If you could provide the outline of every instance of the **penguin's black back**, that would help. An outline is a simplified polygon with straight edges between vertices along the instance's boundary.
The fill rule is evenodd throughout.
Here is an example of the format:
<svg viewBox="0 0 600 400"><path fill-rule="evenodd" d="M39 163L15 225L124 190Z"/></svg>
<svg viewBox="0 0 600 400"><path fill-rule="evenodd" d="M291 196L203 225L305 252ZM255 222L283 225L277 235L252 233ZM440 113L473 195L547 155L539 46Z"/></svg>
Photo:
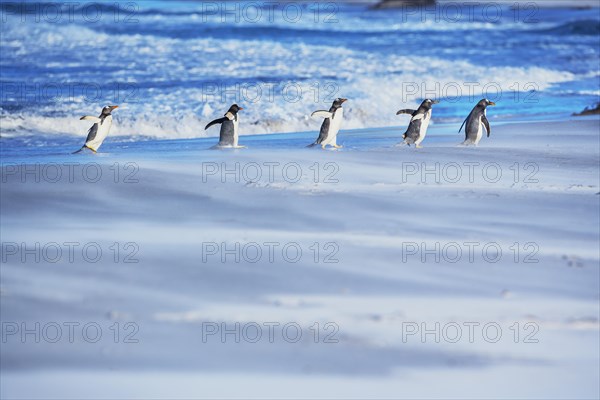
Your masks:
<svg viewBox="0 0 600 400"><path fill-rule="evenodd" d="M320 133L316 143L319 144L326 140L329 132L331 119L327 118L323 120L323 122L320 129Z"/></svg>
<svg viewBox="0 0 600 400"><path fill-rule="evenodd" d="M466 122L465 129L465 139L471 139L475 140L475 139L480 128L480 117L484 114L485 108L476 106L471 112L468 117Z"/></svg>
<svg viewBox="0 0 600 400"><path fill-rule="evenodd" d="M234 127L234 121L230 120L225 120L221 125L219 146L234 146L234 136L235 132Z"/></svg>
<svg viewBox="0 0 600 400"><path fill-rule="evenodd" d="M424 119L418 119L416 120L412 120L409 125L406 132L405 131L404 138L407 139L412 139L413 142L417 140L419 138L420 134L421 127L423 120Z"/></svg>

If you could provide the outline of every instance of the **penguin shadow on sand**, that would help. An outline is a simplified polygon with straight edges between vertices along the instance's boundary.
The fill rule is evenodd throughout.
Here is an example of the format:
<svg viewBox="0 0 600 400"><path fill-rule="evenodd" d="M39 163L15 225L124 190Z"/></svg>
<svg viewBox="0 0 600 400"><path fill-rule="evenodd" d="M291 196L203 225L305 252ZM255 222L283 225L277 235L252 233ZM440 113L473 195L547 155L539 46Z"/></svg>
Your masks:
<svg viewBox="0 0 600 400"><path fill-rule="evenodd" d="M215 119L205 126L205 130L208 130L211 126L219 124L221 125L220 130L220 136L218 144L209 149L239 149L246 148L246 146L239 146L239 111L244 109L236 104L233 104L228 110L222 118Z"/></svg>
<svg viewBox="0 0 600 400"><path fill-rule="evenodd" d="M307 146L309 148L319 145L324 151L328 145L335 149L339 149L343 147L337 144L337 136L342 124L344 111L342 105L348 100L345 98L336 98L333 102L329 110L320 110L316 111L311 114L311 118L319 117L324 119L320 129L319 135L315 142Z"/></svg>

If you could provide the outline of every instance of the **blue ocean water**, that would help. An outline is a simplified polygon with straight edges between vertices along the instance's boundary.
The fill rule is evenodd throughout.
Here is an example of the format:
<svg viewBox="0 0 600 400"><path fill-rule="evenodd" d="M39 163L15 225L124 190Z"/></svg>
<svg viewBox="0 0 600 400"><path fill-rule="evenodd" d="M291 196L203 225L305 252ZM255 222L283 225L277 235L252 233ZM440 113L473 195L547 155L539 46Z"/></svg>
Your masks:
<svg viewBox="0 0 600 400"><path fill-rule="evenodd" d="M258 134L317 130L320 122L307 117L314 110L327 108L335 96L347 97L345 130L404 125L407 121L394 114L400 108L415 107L426 96L442 100L434 112L434 123L461 122L479 98L488 97L499 104L489 111L490 120L551 119L572 114L600 101L600 12L598 8L542 8L534 2L518 6L481 1L479 5L447 2L425 9L372 10L367 2L205 2L193 1L15 2L1 1L0 122L2 141L17 138L20 146L35 146L52 141L84 139L88 125L78 117L98 114L104 104L118 104L112 136L124 136L126 140L196 138L217 135L217 129L204 132L205 123L222 115L233 101L244 106L242 134Z"/></svg>

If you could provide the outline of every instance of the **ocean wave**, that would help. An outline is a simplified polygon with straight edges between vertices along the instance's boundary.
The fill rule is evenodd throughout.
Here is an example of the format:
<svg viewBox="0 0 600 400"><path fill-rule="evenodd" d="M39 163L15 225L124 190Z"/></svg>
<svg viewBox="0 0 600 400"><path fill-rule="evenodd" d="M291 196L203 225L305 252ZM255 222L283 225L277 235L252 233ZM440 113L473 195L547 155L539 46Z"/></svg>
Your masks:
<svg viewBox="0 0 600 400"><path fill-rule="evenodd" d="M548 29L538 31L540 32L557 35L572 35L595 36L597 37L600 36L600 20L578 20L567 23Z"/></svg>
<svg viewBox="0 0 600 400"><path fill-rule="evenodd" d="M78 120L81 115L98 113L101 106L109 103L124 106L116 112L113 134L133 137L190 138L217 135L216 129L205 132L203 128L209 120L223 115L231 102L244 105L242 134L257 134L317 130L321 121L308 118L312 111L329 107L334 97L349 97L344 127L348 129L400 125L407 122L394 114L400 108L415 107L425 96L447 100L435 111L436 120L460 119L483 96L505 103L496 113L514 114L519 107L532 115L544 111L539 102L550 96L575 93L585 97L595 92L586 79L597 76L596 66L588 66L590 60L597 60L597 49L590 47L585 53L573 48L573 42L582 38L576 36L564 41L545 39L542 45L532 42L530 35L515 35L502 29L489 29L488 22L476 21L470 24L471 29L484 23L485 41L479 32L462 33L460 24L437 24L425 21L414 26L396 21L387 14L347 11L336 26L312 26L308 23L279 25L280 21L266 27L255 25L199 24L195 12L145 11L151 17L128 29L124 24L80 24L22 23L13 19L4 24L0 41L2 53L1 135L6 136L35 132L62 135L84 135L88 125ZM39 95L47 85L58 85L58 97ZM20 95L15 85L28 84L30 95ZM101 90L93 95L86 94L82 86ZM556 88L565 82L574 82L565 88ZM395 29L414 29L403 33ZM332 30L323 34L319 29Z"/></svg>
<svg viewBox="0 0 600 400"><path fill-rule="evenodd" d="M403 54L381 54L322 44L284 43L273 40L250 40L199 38L186 40L153 36L99 33L90 29L66 25L49 30L40 25L32 29L26 26L13 27L2 39L2 46L14 49L22 62L31 62L29 69L44 71L27 78L33 83L57 83L66 85L73 82L101 85L129 84L133 91L122 93L116 100L111 92L92 98L80 94L53 100L32 102L21 109L10 106L20 104L18 96L15 102L3 102L2 134L7 136L21 131L79 135L87 129L77 117L97 113L102 104L115 103L126 106L116 112L114 134L129 136L147 136L165 138L191 138L218 134L213 131L206 132L202 129L208 121L223 114L230 103L238 102L248 109L243 112L244 132L256 134L316 130L321 123L307 117L313 110L325 108L338 96L350 98L345 125L347 129L397 125L403 122L394 114L399 108L416 106L424 97L449 98L466 98L471 102L483 97L497 97L497 92L505 93L534 91L539 94L559 83L577 80L579 76L570 72L539 67L483 66L469 61ZM58 43L65 47L61 56L68 52L69 60L46 53ZM88 63L92 56L103 68L96 69Z"/></svg>
<svg viewBox="0 0 600 400"><path fill-rule="evenodd" d="M237 102L246 108L241 114L242 134L263 134L317 130L321 121L308 117L314 110L328 108L333 97L342 96L350 98L346 108L344 128L351 129L400 125L407 122L394 114L398 109L417 106L424 97L433 97L447 100L436 113L442 119L462 117L479 98L490 97L497 100L500 92L500 102L504 101L502 112L512 112L522 105L514 101L515 83L525 90L527 82L536 82L537 96L554 84L574 79L573 74L539 68L485 68L462 62L451 62L432 58L407 60L400 57L394 61L409 71L393 76L357 76L340 82L339 86L325 94L315 92L311 82L293 83L306 95L296 98L286 98L281 92L256 98L254 93L245 97L237 88L224 88L231 94L238 96L224 101L219 94L208 94L197 88L175 88L149 92L136 101L124 104L115 114L114 135L164 138L194 138L218 135L218 129L204 131L204 126L211 120L224 114L230 103ZM36 109L9 112L3 111L1 127L3 136L17 135L23 132L41 132L48 134L84 135L89 125L77 119L82 115L97 113L102 104L92 105L81 100L60 105L61 113L56 115L57 104L47 104ZM522 97L521 102L528 100Z"/></svg>
<svg viewBox="0 0 600 400"><path fill-rule="evenodd" d="M236 36L240 33L252 36L280 34L301 36L328 32L369 35L404 32L415 32L476 30L538 30L553 26L541 21L531 23L525 19L517 19L507 4L496 10L500 16L489 16L489 10L482 6L456 8L461 3L454 3L450 6L442 4L435 10L424 9L419 12L400 10L365 10L364 4L356 5L332 2L321 4L314 2L279 3L275 2L186 2L183 8L179 2L117 3L54 3L50 2L28 2L20 8L17 3L0 3L0 7L10 22L22 10L30 19L37 18L54 26L69 25L90 28L99 32L125 33L185 38L196 38L214 35ZM62 6L61 19L53 20L54 15ZM52 8L47 10L48 4L52 4ZM293 12L286 9L291 5Z"/></svg>

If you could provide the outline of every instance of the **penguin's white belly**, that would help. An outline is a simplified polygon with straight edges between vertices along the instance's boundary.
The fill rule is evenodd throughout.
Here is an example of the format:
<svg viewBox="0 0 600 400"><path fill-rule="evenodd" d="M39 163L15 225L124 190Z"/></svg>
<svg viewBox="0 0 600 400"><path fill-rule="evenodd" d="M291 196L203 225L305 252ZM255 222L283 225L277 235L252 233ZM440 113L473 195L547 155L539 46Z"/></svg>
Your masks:
<svg viewBox="0 0 600 400"><path fill-rule="evenodd" d="M337 146L337 135L341 127L343 116L343 108L339 108L335 113L334 117L331 120L327 137L323 143L325 145L330 145Z"/></svg>
<svg viewBox="0 0 600 400"><path fill-rule="evenodd" d="M233 145L234 147L238 147L239 135L239 116L233 121L234 129L234 136Z"/></svg>
<svg viewBox="0 0 600 400"><path fill-rule="evenodd" d="M487 114L485 108L483 111L483 115L479 117L478 122L478 129L476 138L474 144L477 146L483 135L483 129L484 129L482 120L484 116L488 115Z"/></svg>
<svg viewBox="0 0 600 400"><path fill-rule="evenodd" d="M483 128L482 119L483 118L479 117L478 124L478 128L476 138L474 142L475 145L479 145L478 144L481 139L483 135Z"/></svg>
<svg viewBox="0 0 600 400"><path fill-rule="evenodd" d="M432 114L432 110L429 110L425 115L421 123L419 134L419 138L415 141L415 145L420 145L420 144L424 139L425 138Z"/></svg>
<svg viewBox="0 0 600 400"><path fill-rule="evenodd" d="M107 116L103 122L96 123L97 127L97 131L95 136L90 140L85 143L87 147L89 147L97 151L101 145L108 135L110 131L112 124L112 116Z"/></svg>

